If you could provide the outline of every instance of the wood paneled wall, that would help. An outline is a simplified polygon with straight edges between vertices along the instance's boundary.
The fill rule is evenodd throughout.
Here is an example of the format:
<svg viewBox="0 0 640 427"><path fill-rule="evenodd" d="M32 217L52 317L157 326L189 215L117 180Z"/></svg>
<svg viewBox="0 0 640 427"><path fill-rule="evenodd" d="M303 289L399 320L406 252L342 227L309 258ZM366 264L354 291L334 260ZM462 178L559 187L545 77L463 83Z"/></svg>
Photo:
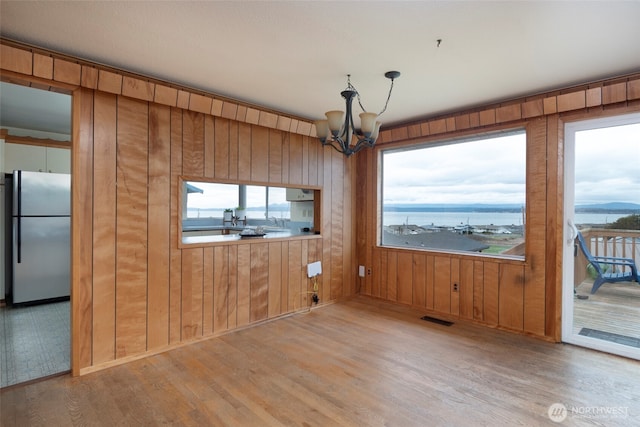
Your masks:
<svg viewBox="0 0 640 427"><path fill-rule="evenodd" d="M0 68L2 80L49 90L73 91L73 99L72 368L74 374L84 373L297 311L307 304L305 265L321 259L320 298L323 303L359 293L424 308L426 312L556 340L560 338L563 154L563 121L571 115L587 118L640 110L640 75L613 79L382 130L377 147L347 159L330 149L324 150L313 137L316 131L309 122L98 65L0 39ZM377 246L379 150L507 127L527 128L527 200L526 261L381 247ZM178 244L178 177L182 175L322 187L322 236L314 239L250 242L181 249ZM357 264L366 266L365 278L355 278Z"/></svg>
<svg viewBox="0 0 640 427"><path fill-rule="evenodd" d="M311 135L311 123L273 112L241 105L235 101L202 94L83 61L3 40L0 44L1 80L43 89L73 93L72 198L72 373L78 375L305 309L309 303L310 280L306 277L306 263L322 260L323 272L318 281L321 305L355 293L355 193L354 161L323 147ZM307 185L321 187L321 235L307 238L237 242L199 247L179 248L179 176L266 182L276 185Z"/></svg>
<svg viewBox="0 0 640 427"><path fill-rule="evenodd" d="M306 308L309 303L309 280L306 276L306 264L318 260L323 262L323 273L320 279L320 301L324 303L355 293L355 271L351 228L353 207L353 177L349 160L322 147L309 137L88 89L79 89L73 96L79 135L74 135L73 165L74 283L73 306L74 371L84 372L195 340L243 327ZM243 242L180 249L178 243L179 178L182 174L194 177L252 180L277 184L312 185L322 187L322 236L306 239Z"/></svg>
<svg viewBox="0 0 640 427"><path fill-rule="evenodd" d="M383 131L375 149L358 153L357 202L368 214L357 226L357 264L366 266L368 274L358 280L361 293L383 299L422 308L438 316L465 320L558 341L561 333L561 301L562 271L564 122L640 111L640 75L634 75L533 97L400 126ZM379 197L377 185L381 172L379 162L380 150L439 141L465 135L524 126L527 133L526 257L523 261L480 255L378 247Z"/></svg>

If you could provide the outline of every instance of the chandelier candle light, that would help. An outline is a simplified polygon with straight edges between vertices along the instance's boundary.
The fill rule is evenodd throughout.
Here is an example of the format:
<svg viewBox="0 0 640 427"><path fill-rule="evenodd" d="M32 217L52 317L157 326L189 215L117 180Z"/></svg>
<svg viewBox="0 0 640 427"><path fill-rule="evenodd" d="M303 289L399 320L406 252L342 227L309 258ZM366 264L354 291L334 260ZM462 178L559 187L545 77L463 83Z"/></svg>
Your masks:
<svg viewBox="0 0 640 427"><path fill-rule="evenodd" d="M386 102L383 109L379 114L366 112L360 100L360 95L350 81L350 75L348 75L347 88L341 94L346 103L346 116L344 111L335 110L326 112L327 119L315 121L316 130L316 134L323 146L328 145L347 156L357 152L366 147L373 147L378 136L380 126L381 122L377 120L380 115L386 111L393 87L394 80L400 76L400 72L396 71L390 71L385 73L385 77L391 80L390 87ZM354 125L352 113L352 106L353 98L357 96L359 104L363 112L360 114L361 126L360 130L356 129ZM354 135L357 141L353 143Z"/></svg>

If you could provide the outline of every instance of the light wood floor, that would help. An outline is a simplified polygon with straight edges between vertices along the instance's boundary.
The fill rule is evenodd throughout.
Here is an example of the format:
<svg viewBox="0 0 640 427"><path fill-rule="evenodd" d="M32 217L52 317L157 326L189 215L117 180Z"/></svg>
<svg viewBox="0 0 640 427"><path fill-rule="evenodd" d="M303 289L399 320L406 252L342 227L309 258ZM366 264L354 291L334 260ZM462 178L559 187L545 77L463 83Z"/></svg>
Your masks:
<svg viewBox="0 0 640 427"><path fill-rule="evenodd" d="M570 408L626 408L626 418L590 419L571 414L565 425L640 425L640 362L568 345L557 344L459 322L448 327L418 319L426 313L361 297L350 300L279 320L77 378L59 377L2 391L0 424L4 426L130 425L331 426L474 426L553 425L546 414L550 405L561 402Z"/></svg>

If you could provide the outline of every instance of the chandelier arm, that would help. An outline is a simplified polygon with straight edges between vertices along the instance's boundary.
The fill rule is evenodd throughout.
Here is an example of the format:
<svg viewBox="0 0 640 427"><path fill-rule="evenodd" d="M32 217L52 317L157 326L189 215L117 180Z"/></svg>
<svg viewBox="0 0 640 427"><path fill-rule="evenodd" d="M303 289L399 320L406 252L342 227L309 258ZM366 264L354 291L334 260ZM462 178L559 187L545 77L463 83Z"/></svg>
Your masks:
<svg viewBox="0 0 640 427"><path fill-rule="evenodd" d="M338 152L344 154L348 156L353 153L350 151L352 151L349 147L345 146L344 141L340 138L336 138L331 140L331 142L327 142L322 145L327 145L331 147L337 151ZM340 145L338 145L334 144L336 143Z"/></svg>
<svg viewBox="0 0 640 427"><path fill-rule="evenodd" d="M371 138L362 137L364 138L359 138L356 144L353 148L352 151L355 153L361 150L362 148L367 147L372 147L373 145Z"/></svg>

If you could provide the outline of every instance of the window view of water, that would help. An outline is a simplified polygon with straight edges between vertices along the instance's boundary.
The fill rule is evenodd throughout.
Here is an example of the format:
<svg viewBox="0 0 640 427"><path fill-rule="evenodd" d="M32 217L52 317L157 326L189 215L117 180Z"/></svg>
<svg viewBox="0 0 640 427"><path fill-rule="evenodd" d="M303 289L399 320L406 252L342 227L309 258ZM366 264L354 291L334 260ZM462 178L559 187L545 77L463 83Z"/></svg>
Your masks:
<svg viewBox="0 0 640 427"><path fill-rule="evenodd" d="M523 226L523 217L521 213L511 212L393 212L385 211L383 216L384 220L384 226L401 225L410 225L444 227L454 227L462 225L479 226L493 225L496 226ZM575 213L575 220L576 224L608 224L614 222L618 219L629 215L629 213Z"/></svg>

